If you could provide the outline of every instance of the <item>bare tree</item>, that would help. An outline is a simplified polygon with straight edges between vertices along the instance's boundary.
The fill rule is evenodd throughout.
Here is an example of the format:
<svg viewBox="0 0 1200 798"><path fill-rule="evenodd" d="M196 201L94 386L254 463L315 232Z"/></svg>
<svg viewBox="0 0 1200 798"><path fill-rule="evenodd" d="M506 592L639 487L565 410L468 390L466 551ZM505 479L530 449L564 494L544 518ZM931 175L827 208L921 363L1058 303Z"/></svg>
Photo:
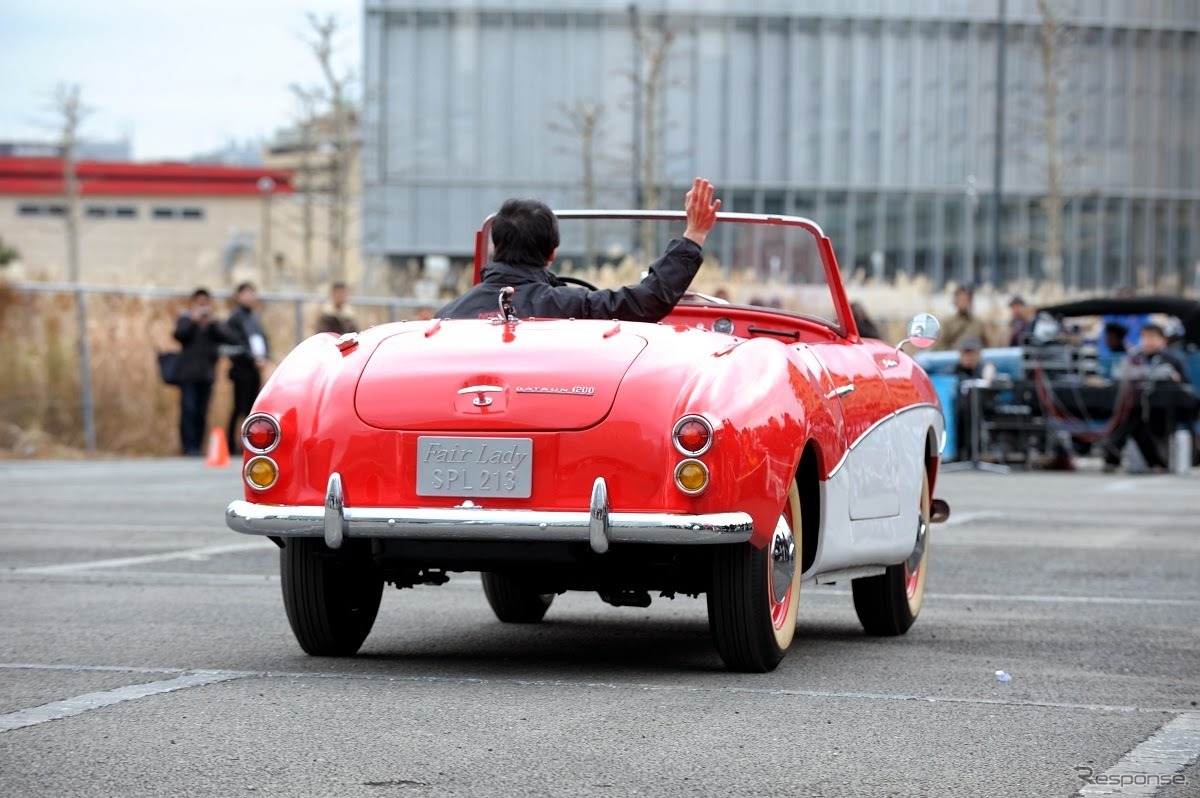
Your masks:
<svg viewBox="0 0 1200 798"><path fill-rule="evenodd" d="M1060 96L1062 88L1061 48L1066 32L1062 19L1057 15L1048 0L1036 0L1041 22L1037 34L1038 51L1042 72L1041 92L1044 115L1041 130L1045 146L1046 194L1039 202L1047 222L1046 239L1041 249L1044 259L1044 271L1047 278L1056 281L1062 280L1062 239L1064 199L1064 181L1061 146Z"/></svg>
<svg viewBox="0 0 1200 798"><path fill-rule="evenodd" d="M582 204L584 208L595 208L597 204L597 181L596 176L597 144L605 111L604 104L595 101L579 100L570 105L562 104L560 110L567 124L552 122L547 126L551 131L572 137L580 160ZM595 265L596 257L595 226L593 219L584 222L585 248L585 263L589 266Z"/></svg>
<svg viewBox="0 0 1200 798"><path fill-rule="evenodd" d="M64 218L68 274L68 278L76 290L76 321L81 380L81 399L86 450L93 451L96 447L94 413L90 374L90 355L87 328L86 299L82 289L79 246L79 203L80 187L77 172L77 150L80 128L89 110L83 105L81 87L77 84L59 84L53 94L52 105L59 122L63 167L63 187L66 210Z"/></svg>
<svg viewBox="0 0 1200 798"><path fill-rule="evenodd" d="M633 103L635 120L634 165L639 196L635 196L635 202L645 209L658 209L660 205L661 147L667 75L666 69L672 45L677 35L675 30L666 26L662 18L657 18L651 30L647 31L637 12L636 6L630 6L630 18L634 49L634 68L631 75L634 94ZM649 224L640 226L640 247L647 256L655 249L655 227Z"/></svg>
<svg viewBox="0 0 1200 798"><path fill-rule="evenodd" d="M317 147L316 129L319 119L318 107L320 100L319 92L293 83L290 87L297 103L296 129L299 137L297 144L299 159L297 170L297 189L300 196L301 208L302 276L304 285L311 287L313 280L314 250L314 212L318 188L314 155Z"/></svg>
<svg viewBox="0 0 1200 798"><path fill-rule="evenodd" d="M324 101L326 119L329 127L328 143L330 152L328 162L329 216L328 233L330 266L334 280L345 280L348 220L351 195L350 174L353 157L352 129L355 112L349 94L349 88L353 82L353 74L348 71L341 72L335 63L336 43L339 27L336 17L321 18L309 13L308 18L312 34L306 41L317 60L325 83L316 96Z"/></svg>

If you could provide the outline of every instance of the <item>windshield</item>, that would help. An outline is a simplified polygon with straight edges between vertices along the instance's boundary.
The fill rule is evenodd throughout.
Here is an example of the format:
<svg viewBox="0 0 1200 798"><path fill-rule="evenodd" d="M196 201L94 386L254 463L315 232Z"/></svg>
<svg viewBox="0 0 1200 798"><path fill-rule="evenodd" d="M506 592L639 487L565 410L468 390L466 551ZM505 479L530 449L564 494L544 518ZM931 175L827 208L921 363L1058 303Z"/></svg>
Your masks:
<svg viewBox="0 0 1200 798"><path fill-rule="evenodd" d="M736 304L799 313L841 330L835 297L828 280L813 222L784 216L763 224L764 218L722 214L704 244L704 263L690 289L706 297L687 296L684 302L707 302L710 298ZM686 225L682 214L654 213L671 219L633 219L625 212L558 211L561 243L551 270L561 277L582 279L600 288L617 288L640 281L651 263L659 257L671 239L682 235Z"/></svg>

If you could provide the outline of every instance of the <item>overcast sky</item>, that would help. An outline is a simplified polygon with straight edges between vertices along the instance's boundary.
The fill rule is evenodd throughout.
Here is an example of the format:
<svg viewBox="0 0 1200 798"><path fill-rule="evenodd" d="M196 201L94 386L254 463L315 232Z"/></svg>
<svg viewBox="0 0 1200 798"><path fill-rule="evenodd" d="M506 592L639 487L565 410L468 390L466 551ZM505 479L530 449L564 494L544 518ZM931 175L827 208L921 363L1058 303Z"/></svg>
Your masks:
<svg viewBox="0 0 1200 798"><path fill-rule="evenodd" d="M333 15L341 22L340 61L361 76L361 0L210 0L182 4L169 0L7 0L0 21L0 140L54 138L54 115L47 111L49 97L58 82L80 83L85 104L94 110L82 129L86 137L109 139L131 135L135 159L183 158L222 147L227 141L268 136L295 112L288 83L317 83L321 77L316 62L299 37L307 32L306 11Z"/></svg>

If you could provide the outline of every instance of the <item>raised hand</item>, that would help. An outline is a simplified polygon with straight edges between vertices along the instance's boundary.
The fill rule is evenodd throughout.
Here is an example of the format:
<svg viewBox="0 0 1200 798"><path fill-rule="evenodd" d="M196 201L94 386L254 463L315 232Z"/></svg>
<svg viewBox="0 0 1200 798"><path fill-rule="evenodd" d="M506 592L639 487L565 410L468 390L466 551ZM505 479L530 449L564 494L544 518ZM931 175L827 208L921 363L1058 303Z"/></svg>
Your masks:
<svg viewBox="0 0 1200 798"><path fill-rule="evenodd" d="M685 237L702 246L708 233L715 222L717 213L721 205L721 199L713 200L714 189L712 183L705 179L697 177L685 198L685 209L687 216L687 227L684 233Z"/></svg>

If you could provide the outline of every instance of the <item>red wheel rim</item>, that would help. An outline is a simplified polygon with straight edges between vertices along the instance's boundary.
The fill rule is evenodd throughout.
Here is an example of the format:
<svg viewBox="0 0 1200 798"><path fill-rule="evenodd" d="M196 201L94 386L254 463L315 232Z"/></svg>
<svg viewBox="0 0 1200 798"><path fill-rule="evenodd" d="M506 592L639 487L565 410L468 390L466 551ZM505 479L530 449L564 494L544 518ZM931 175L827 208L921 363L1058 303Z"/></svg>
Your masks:
<svg viewBox="0 0 1200 798"><path fill-rule="evenodd" d="M905 564L906 594L908 599L913 599L916 593L919 581L920 574L923 567L923 560L915 569L910 568L907 563Z"/></svg>

